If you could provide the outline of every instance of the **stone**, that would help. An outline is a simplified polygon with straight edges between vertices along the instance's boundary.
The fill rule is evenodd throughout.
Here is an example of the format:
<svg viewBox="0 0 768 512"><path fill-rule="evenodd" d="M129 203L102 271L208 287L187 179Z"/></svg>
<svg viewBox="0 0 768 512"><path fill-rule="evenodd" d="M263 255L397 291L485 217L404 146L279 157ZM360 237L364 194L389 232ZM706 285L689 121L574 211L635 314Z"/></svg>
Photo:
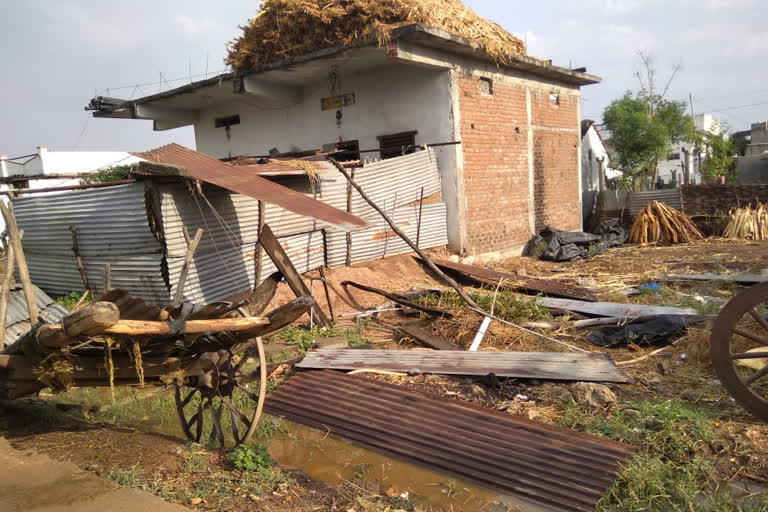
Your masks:
<svg viewBox="0 0 768 512"><path fill-rule="evenodd" d="M616 402L616 394L606 386L600 384L588 382L579 382L571 386L572 393L574 398L577 403L582 403L591 407L598 408L604 408Z"/></svg>
<svg viewBox="0 0 768 512"><path fill-rule="evenodd" d="M643 414L639 411L634 409L624 409L624 414L630 418L637 419L639 419L642 415Z"/></svg>
<svg viewBox="0 0 768 512"><path fill-rule="evenodd" d="M471 384L473 385L469 386L468 391L471 395L478 397L483 397L486 395L486 391L482 386L475 384Z"/></svg>
<svg viewBox="0 0 768 512"><path fill-rule="evenodd" d="M680 397L685 400L692 402L696 402L699 398L698 394L693 390L691 389L686 389L681 393Z"/></svg>
<svg viewBox="0 0 768 512"><path fill-rule="evenodd" d="M190 501L190 505L195 506L199 504L203 501L202 498L198 497L193 497Z"/></svg>
<svg viewBox="0 0 768 512"><path fill-rule="evenodd" d="M663 393L666 389L666 385L663 381L659 376L655 376L648 380L648 384L652 386L656 392Z"/></svg>
<svg viewBox="0 0 768 512"><path fill-rule="evenodd" d="M183 449L179 446L175 447L170 450L170 453L174 455L181 456L183 453Z"/></svg>
<svg viewBox="0 0 768 512"><path fill-rule="evenodd" d="M97 472L100 470L100 466L97 464L93 463L86 467L86 470L92 472Z"/></svg>
<svg viewBox="0 0 768 512"><path fill-rule="evenodd" d="M336 336L338 337L318 338L312 341L317 349L323 350L324 349L335 349L348 348L349 346L348 340L343 336Z"/></svg>

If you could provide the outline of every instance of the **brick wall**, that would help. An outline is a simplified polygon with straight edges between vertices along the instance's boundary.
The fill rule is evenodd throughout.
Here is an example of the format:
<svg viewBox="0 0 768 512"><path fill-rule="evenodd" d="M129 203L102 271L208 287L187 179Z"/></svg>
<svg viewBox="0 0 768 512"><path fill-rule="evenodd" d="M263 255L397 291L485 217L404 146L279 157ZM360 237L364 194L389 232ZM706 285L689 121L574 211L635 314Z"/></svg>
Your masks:
<svg viewBox="0 0 768 512"><path fill-rule="evenodd" d="M580 185L578 173L578 98L561 94L558 102L552 103L548 89L531 91L531 122L533 126L534 212L529 204L530 185L529 172L528 121L525 86L504 84L494 80L492 95L481 93L477 77L459 77L462 150L464 157L464 185L467 204L465 249L470 255L508 250L525 244L531 237L530 220L533 213L537 231L547 225L562 229L575 230L580 228Z"/></svg>
<svg viewBox="0 0 768 512"><path fill-rule="evenodd" d="M477 78L459 77L462 149L464 157L464 182L467 205L466 226L467 230L466 251L472 255L507 249L524 243L530 238L529 215L529 189L527 117L526 92L524 86L509 86L494 82L492 95L481 94Z"/></svg>
<svg viewBox="0 0 768 512"><path fill-rule="evenodd" d="M580 137L575 133L569 133L541 130L535 130L534 135L534 197L535 227L536 233L548 226L570 231L579 230L581 226L580 203L580 185L577 169L577 147Z"/></svg>

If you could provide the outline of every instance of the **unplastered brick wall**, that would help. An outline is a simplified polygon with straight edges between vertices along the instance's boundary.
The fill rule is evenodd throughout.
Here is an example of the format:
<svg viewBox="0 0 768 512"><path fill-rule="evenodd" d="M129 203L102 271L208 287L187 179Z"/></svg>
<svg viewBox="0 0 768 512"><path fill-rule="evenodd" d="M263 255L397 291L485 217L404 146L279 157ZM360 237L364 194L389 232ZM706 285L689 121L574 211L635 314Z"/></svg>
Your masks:
<svg viewBox="0 0 768 512"><path fill-rule="evenodd" d="M537 232L547 226L568 231L580 230L581 223L577 153L578 137L576 133L541 130L534 130L534 194L535 228Z"/></svg>
<svg viewBox="0 0 768 512"><path fill-rule="evenodd" d="M523 245L532 237L531 220L537 232L546 225L565 230L581 229L580 184L578 169L579 123L579 96L572 91L548 87L545 83L533 85L514 84L497 80L487 81L475 76L461 76L459 80L462 150L464 157L464 186L467 204L465 251L474 255L512 250ZM531 119L529 124L526 87L529 91ZM532 132L533 147L529 147L529 128ZM533 184L530 178L529 162L533 167ZM531 190L535 199L531 206Z"/></svg>
<svg viewBox="0 0 768 512"><path fill-rule="evenodd" d="M478 77L460 76L459 81L459 91L462 149L464 161L464 185L467 206L465 251L470 254L480 254L506 250L526 243L531 234L530 230L528 146L526 90L524 86L507 85L496 81L483 83Z"/></svg>
<svg viewBox="0 0 768 512"><path fill-rule="evenodd" d="M531 89L531 102L532 122L534 133L534 196L535 228L537 232L548 226L568 231L581 230L580 196L580 183L578 174L579 116L579 96L555 87Z"/></svg>

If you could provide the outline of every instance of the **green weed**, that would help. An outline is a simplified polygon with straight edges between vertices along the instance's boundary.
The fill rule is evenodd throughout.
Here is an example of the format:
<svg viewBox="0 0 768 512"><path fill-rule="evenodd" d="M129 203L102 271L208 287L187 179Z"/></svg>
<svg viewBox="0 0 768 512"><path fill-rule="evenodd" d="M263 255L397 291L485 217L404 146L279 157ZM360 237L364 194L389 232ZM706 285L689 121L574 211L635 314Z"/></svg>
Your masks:
<svg viewBox="0 0 768 512"><path fill-rule="evenodd" d="M79 301L82 297L84 292L76 291L72 291L68 294L57 298L55 300L62 305L69 309L73 308ZM85 302L89 302L88 300Z"/></svg>
<svg viewBox="0 0 768 512"><path fill-rule="evenodd" d="M484 311L490 313L492 308L495 316L507 321L514 322L551 319L552 316L548 309L538 304L537 299L525 298L507 290L499 290L494 300L494 290L488 290L484 293L469 292L469 296ZM452 311L458 311L466 308L466 304L457 293L450 291L441 295L433 294L426 294L419 299L420 303L430 306L443 308Z"/></svg>
<svg viewBox="0 0 768 512"><path fill-rule="evenodd" d="M232 451L227 458L227 462L235 468L242 470L260 470L272 467L274 463L265 447L260 445L240 445Z"/></svg>
<svg viewBox="0 0 768 512"><path fill-rule="evenodd" d="M143 487L142 482L142 475L141 471L135 468L127 470L112 470L107 474L107 478L116 484L124 487L137 488Z"/></svg>

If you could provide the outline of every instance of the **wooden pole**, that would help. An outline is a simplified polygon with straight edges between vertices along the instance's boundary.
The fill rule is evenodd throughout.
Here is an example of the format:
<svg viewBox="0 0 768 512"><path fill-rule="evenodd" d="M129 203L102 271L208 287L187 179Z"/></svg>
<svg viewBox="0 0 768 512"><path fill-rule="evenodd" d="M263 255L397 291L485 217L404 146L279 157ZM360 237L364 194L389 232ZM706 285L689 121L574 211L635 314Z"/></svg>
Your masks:
<svg viewBox="0 0 768 512"><path fill-rule="evenodd" d="M261 232L265 223L265 202L259 199L258 206L258 227L259 239L257 240L256 255L256 269L255 274L254 291L260 285L263 271L263 248L261 242Z"/></svg>
<svg viewBox="0 0 768 512"><path fill-rule="evenodd" d="M111 263L105 263L104 275L104 279L103 294L107 294L112 289L111 274Z"/></svg>
<svg viewBox="0 0 768 512"><path fill-rule="evenodd" d="M283 275L288 285L297 297L311 296L310 292L297 270L275 236L268 224L264 224L261 234L262 239L261 243L267 253L275 264L278 269ZM331 327L331 322L320 308L313 304L314 316L321 327Z"/></svg>
<svg viewBox="0 0 768 512"><path fill-rule="evenodd" d="M5 273L3 277L2 287L0 291L0 352L5 348L5 338L8 298L12 277L14 270L14 252L12 246L8 246L6 250L6 258Z"/></svg>
<svg viewBox="0 0 768 512"><path fill-rule="evenodd" d="M0 200L0 210L5 220L8 231L10 245L12 246L15 254L16 264L19 270L19 275L23 288L28 308L31 324L34 325L39 321L39 310L36 301L34 291L32 285L21 242L21 238L16 221L13 208L13 204L9 202L7 206Z"/></svg>
<svg viewBox="0 0 768 512"><path fill-rule="evenodd" d="M204 231L199 227L194 238L188 244L187 252L184 261L174 294L173 305L177 307L182 304L183 296L183 292L189 269L194 253L200 242ZM189 236L187 231L185 231L185 238L189 241Z"/></svg>
<svg viewBox="0 0 768 512"><path fill-rule="evenodd" d="M416 246L420 248L420 234L422 219L422 213L424 194L424 187L421 187L420 199L419 204L419 211L417 225L417 233Z"/></svg>
<svg viewBox="0 0 768 512"><path fill-rule="evenodd" d="M78 269L80 274L86 291L91 291L91 289L85 269L83 260L80 254L78 241L77 234L77 226L73 224L68 227L71 232L73 245L72 246L72 250L75 255Z"/></svg>
<svg viewBox="0 0 768 512"><path fill-rule="evenodd" d="M411 247L424 261L427 266L447 284L452 287L469 306L477 310L482 309L470 298L459 284L439 269L424 252L419 249L395 224L364 192L360 186L354 181L344 167L338 163L335 159L328 157L329 161L341 172L352 186L359 192L361 196L371 207L375 209L390 226L393 231Z"/></svg>

